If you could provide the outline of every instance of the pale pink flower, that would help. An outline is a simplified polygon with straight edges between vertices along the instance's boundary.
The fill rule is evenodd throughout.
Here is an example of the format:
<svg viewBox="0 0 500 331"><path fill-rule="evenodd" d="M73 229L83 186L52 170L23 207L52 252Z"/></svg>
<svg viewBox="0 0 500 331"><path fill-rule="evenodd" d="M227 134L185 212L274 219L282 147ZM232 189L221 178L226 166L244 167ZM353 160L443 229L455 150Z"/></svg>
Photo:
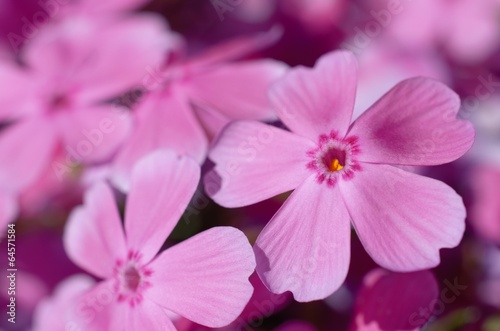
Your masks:
<svg viewBox="0 0 500 331"><path fill-rule="evenodd" d="M76 209L71 216L64 235L65 247L69 256L77 265L104 280L89 295L94 296L101 291L108 291L111 298L102 313L110 317L109 330L176 330L165 311L173 312L197 323L211 327L222 327L236 319L252 295L253 289L248 279L255 267L254 255L247 239L241 231L230 227L212 228L156 255L184 211L198 184L200 169L196 162L186 157L179 158L169 151L157 151L139 161L133 171L131 189L127 199L125 214L124 232L110 187L102 183L94 185L86 194L84 206Z"/></svg>
<svg viewBox="0 0 500 331"><path fill-rule="evenodd" d="M83 317L78 315L76 306L78 303L78 299L82 296L94 286L95 282L90 276L80 274L71 276L59 283L50 297L46 297L39 303L34 312L33 319L33 331L62 331L74 329L78 325L83 323Z"/></svg>
<svg viewBox="0 0 500 331"><path fill-rule="evenodd" d="M146 66L161 63L171 47L175 39L168 31L161 20L148 14L121 19L92 19L78 16L45 26L25 47L21 57L26 66L20 67L10 62L0 62L0 122L7 121L14 122L0 131L0 187L9 194L16 195L35 182L48 167L58 146L63 148L74 165L108 161L130 130L130 119L126 109L113 105L109 101L124 92L140 84L147 74ZM55 167L54 172L66 171Z"/></svg>
<svg viewBox="0 0 500 331"><path fill-rule="evenodd" d="M287 68L285 64L272 60L260 60L230 63L226 62L273 42L280 33L276 29L262 35L235 40L208 50L198 57L175 61L160 71L147 82L146 89L151 90L134 110L135 120L134 131L116 157L113 165L112 180L117 187L124 191L128 190L130 173L133 166L139 158L156 149L167 148L175 149L178 153L190 155L201 163L205 160L209 142L229 121L239 119L272 120L276 118L267 98L267 90L270 85L284 74Z"/></svg>
<svg viewBox="0 0 500 331"><path fill-rule="evenodd" d="M453 161L463 155L473 143L474 131L471 123L455 119L461 103L458 96L446 86L432 79L416 78L405 80L393 88L352 124L351 119L356 90L356 60L349 52L334 52L321 57L313 69L301 67L294 69L270 89L270 99L279 117L291 132L258 122L237 121L225 127L208 155L216 164L215 169L205 177L205 188L216 202L226 207L239 207L252 204L291 190L295 190L259 235L254 248L258 263L256 271L273 293L291 291L297 301L309 301L324 298L339 288L347 274L350 258L350 218L367 252L379 265L394 271L414 271L439 265L439 248L458 246L465 228L465 210L461 197L444 183L402 170L399 166L436 165Z"/></svg>
<svg viewBox="0 0 500 331"><path fill-rule="evenodd" d="M379 268L370 272L364 277L362 287L358 295L353 319L350 330L357 331L410 330L419 330L433 315L432 311L438 299L439 289L435 276L430 271L421 271L410 273L392 273Z"/></svg>
<svg viewBox="0 0 500 331"><path fill-rule="evenodd" d="M500 11L500 0L462 0L458 1L438 0L403 1L380 0L373 3L378 4L378 9L371 11L372 32L377 25L389 37L407 50L414 50L423 51L444 49L451 58L465 63L478 63L493 53L499 45L500 35L500 25L498 18ZM369 39L368 22L366 28L367 35Z"/></svg>
<svg viewBox="0 0 500 331"><path fill-rule="evenodd" d="M451 74L444 60L432 53L410 52L403 52L392 43L384 39L373 43L367 48L362 50L357 56L359 64L358 84L353 119L357 118L361 113L367 109L391 88L401 81L410 78L417 76L423 76L432 78L446 83L451 82ZM345 44L350 46L350 41Z"/></svg>

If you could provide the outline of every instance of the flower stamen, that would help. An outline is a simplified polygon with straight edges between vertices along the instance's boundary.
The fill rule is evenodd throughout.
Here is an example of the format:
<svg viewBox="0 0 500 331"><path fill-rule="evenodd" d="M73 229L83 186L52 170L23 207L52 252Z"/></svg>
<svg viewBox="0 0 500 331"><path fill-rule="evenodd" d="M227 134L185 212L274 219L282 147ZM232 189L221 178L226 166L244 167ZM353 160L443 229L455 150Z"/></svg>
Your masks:
<svg viewBox="0 0 500 331"><path fill-rule="evenodd" d="M338 171L344 168L344 167L340 162L338 159L334 158L331 163L329 167L329 170L332 172Z"/></svg>

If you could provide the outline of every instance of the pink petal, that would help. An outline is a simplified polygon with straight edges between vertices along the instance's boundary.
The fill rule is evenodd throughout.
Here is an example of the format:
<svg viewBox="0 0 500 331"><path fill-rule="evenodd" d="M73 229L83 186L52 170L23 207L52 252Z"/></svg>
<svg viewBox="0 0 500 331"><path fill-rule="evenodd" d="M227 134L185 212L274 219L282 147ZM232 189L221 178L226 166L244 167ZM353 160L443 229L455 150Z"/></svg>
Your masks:
<svg viewBox="0 0 500 331"><path fill-rule="evenodd" d="M130 16L126 19L115 23L96 32L99 36L91 45L103 45L95 55L91 63L86 63L85 70L79 71L76 80L80 85L86 87L79 93L78 98L89 102L113 96L132 88L149 88L148 83L153 79L158 79L159 70L169 52L173 51L179 44L178 37L169 31L163 19L154 15L143 14Z"/></svg>
<svg viewBox="0 0 500 331"><path fill-rule="evenodd" d="M410 273L393 273L380 269L376 269L366 275L363 281L363 286L358 296L352 330L419 330L431 316L431 311L438 297L439 291L438 285L434 275L428 271L422 271Z"/></svg>
<svg viewBox="0 0 500 331"><path fill-rule="evenodd" d="M200 167L195 161L187 157L179 157L171 151L161 150L150 154L139 161L133 171L131 189L128 196L125 217L125 226L127 237L128 248L142 253L143 262L148 262L155 256L180 218L196 190L200 175Z"/></svg>
<svg viewBox="0 0 500 331"><path fill-rule="evenodd" d="M201 69L240 58L270 46L278 41L281 37L283 33L283 29L276 26L266 32L234 39L227 42L224 42L210 48L203 53L186 62L191 68Z"/></svg>
<svg viewBox="0 0 500 331"><path fill-rule="evenodd" d="M18 206L14 196L5 192L0 191L0 234L5 233L8 224L12 223L15 219L18 213Z"/></svg>
<svg viewBox="0 0 500 331"><path fill-rule="evenodd" d="M205 105L225 115L227 118L237 120L268 120L276 118L269 102L267 94L268 89L271 84L284 75L287 67L283 63L272 60L261 60L223 65L215 69L207 71L193 77L188 86L191 96L196 104L200 100L202 105Z"/></svg>
<svg viewBox="0 0 500 331"><path fill-rule="evenodd" d="M43 119L35 118L31 120L17 122L6 128L0 131L0 182L4 190L11 192L18 192L26 188L35 182L47 168L55 151L57 141L52 124ZM35 142L37 143L26 143L27 141Z"/></svg>
<svg viewBox="0 0 500 331"><path fill-rule="evenodd" d="M135 163L143 156L158 149L168 148L174 150L180 154L186 154L194 158L201 163L206 156L208 141L203 131L189 107L188 100L178 91L161 91L148 94L136 110L136 126L133 133L124 145L114 161L113 180L122 190L128 190L130 185L130 174Z"/></svg>
<svg viewBox="0 0 500 331"><path fill-rule="evenodd" d="M352 180L339 182L342 193L357 232L364 247L373 260L383 267L394 271L407 272L436 267L440 262L439 249L444 248L451 248L457 246L461 240L465 229L465 209L461 197L452 189L442 182L405 171L392 166L384 165L363 164L361 171L356 172Z"/></svg>
<svg viewBox="0 0 500 331"><path fill-rule="evenodd" d="M226 125L231 122L231 119L227 116L223 114L213 107L204 104L200 100L191 105L193 111L201 126L202 126L209 141L213 141Z"/></svg>
<svg viewBox="0 0 500 331"><path fill-rule="evenodd" d="M207 230L167 250L152 262L150 266L153 271L151 278L152 287L150 291L146 292L145 296L167 309L195 322L210 327L221 327L227 325L236 319L250 299L253 289L248 279L255 269L255 261L251 246L243 233L236 229L229 227L219 227Z"/></svg>
<svg viewBox="0 0 500 331"><path fill-rule="evenodd" d="M355 57L350 52L337 51L322 56L313 68L298 67L293 69L273 86L270 90L269 97L279 117L291 131L317 141L319 135L329 133L335 129L341 137L346 133L351 120L356 92L357 74L357 66Z"/></svg>
<svg viewBox="0 0 500 331"><path fill-rule="evenodd" d="M25 52L24 57L30 68L43 75L60 93L71 94L73 101L79 105L92 103L107 100L133 88L142 88L146 81L156 74L166 55L178 44L177 37L169 32L163 20L153 15L142 14L119 19L85 16L72 16L47 26L38 33L36 38L28 43Z"/></svg>
<svg viewBox="0 0 500 331"><path fill-rule="evenodd" d="M77 317L80 323L81 316L71 316L78 298L91 288L96 283L90 276L79 274L67 278L58 284L52 296L41 301L38 305L34 313L33 329L39 331L57 331L70 329L70 323L78 323L71 320Z"/></svg>
<svg viewBox="0 0 500 331"><path fill-rule="evenodd" d="M453 161L460 157L468 151L474 140L474 130L471 122L455 119L460 106L460 99L453 91L443 84L428 78L412 78L399 83L353 123L348 135L358 136L361 150L358 160L367 162L387 164L412 165L436 165Z"/></svg>
<svg viewBox="0 0 500 331"><path fill-rule="evenodd" d="M309 158L307 152L315 148L315 144L308 140L278 128L257 122L245 121L237 121L228 125L214 143L214 147L209 154L210 159L216 163L215 171L205 177L205 188L208 194L219 204L225 207L239 207L253 204L295 188L306 179L310 173L306 166ZM219 178L222 181L219 186Z"/></svg>
<svg viewBox="0 0 500 331"><path fill-rule="evenodd" d="M32 96L32 92L34 91L34 84L33 79L27 71L23 70L14 63L7 61L0 60L0 76L2 79L0 82L0 105L0 122L16 119L26 115L34 114L38 110L36 102Z"/></svg>
<svg viewBox="0 0 500 331"><path fill-rule="evenodd" d="M125 239L120 219L112 191L105 183L98 183L89 189L85 195L84 201L84 205L76 208L71 214L65 229L64 238L64 245L66 252L72 261L83 269L101 278L107 278L111 277L117 260L125 258L127 253L125 243Z"/></svg>
<svg viewBox="0 0 500 331"><path fill-rule="evenodd" d="M73 110L60 115L57 119L59 129L63 137L63 142L66 152L70 155L72 159L82 163L91 163L107 161L130 134L131 130L131 118L127 109L121 107L110 105L101 105L81 109Z"/></svg>
<svg viewBox="0 0 500 331"><path fill-rule="evenodd" d="M273 293L282 293L286 291L291 291L297 301L302 302L324 299L338 289L344 281L348 270L350 258L350 223L348 213L338 189L318 184L313 175L307 181L297 188L271 220L258 237L254 247L257 261L257 272L263 281Z"/></svg>
<svg viewBox="0 0 500 331"><path fill-rule="evenodd" d="M289 304L292 299L291 295L289 293L281 294L275 294L269 291L265 285L264 285L256 272L254 272L250 278L250 281L254 289L251 299L241 314L238 319L238 323L250 323L254 322L256 317L266 318L281 310Z"/></svg>
<svg viewBox="0 0 500 331"><path fill-rule="evenodd" d="M126 330L134 331L138 330L159 331L176 331L175 327L165 311L157 304L149 300L143 300L139 306L131 308L129 315L129 319Z"/></svg>
<svg viewBox="0 0 500 331"><path fill-rule="evenodd" d="M88 291L76 298L76 302L67 308L70 310L70 319L65 326L65 330L90 330L94 331L121 330L126 330L128 319L128 309L120 309L117 299L114 280L106 280L98 283ZM121 305L129 309L129 306Z"/></svg>

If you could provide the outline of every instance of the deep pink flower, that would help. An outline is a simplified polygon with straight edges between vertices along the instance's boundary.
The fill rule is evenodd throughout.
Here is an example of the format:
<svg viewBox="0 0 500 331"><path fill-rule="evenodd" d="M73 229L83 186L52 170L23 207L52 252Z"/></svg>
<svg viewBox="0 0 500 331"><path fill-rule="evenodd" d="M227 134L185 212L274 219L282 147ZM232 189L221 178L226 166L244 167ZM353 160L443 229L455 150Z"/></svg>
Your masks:
<svg viewBox="0 0 500 331"><path fill-rule="evenodd" d="M478 254L481 258L481 267L480 280L477 289L477 294L482 301L487 304L500 309L500 248L490 245L478 245L477 250L478 250Z"/></svg>
<svg viewBox="0 0 500 331"><path fill-rule="evenodd" d="M107 1L91 0L81 0L77 1L68 1L68 5L63 5L59 7L61 14L68 15L82 14L89 15L117 15L122 14L127 11L135 9L151 1L149 0L111 0Z"/></svg>
<svg viewBox="0 0 500 331"><path fill-rule="evenodd" d="M321 34L331 33L334 28L345 15L347 5L347 1L343 0L282 0L278 2L282 8L283 12L293 17L297 20L302 23L305 28L311 32Z"/></svg>
<svg viewBox="0 0 500 331"><path fill-rule="evenodd" d="M471 211L470 221L476 232L483 238L495 244L500 244L500 170L492 166L479 166L474 169L471 181L473 192L474 205Z"/></svg>
<svg viewBox="0 0 500 331"><path fill-rule="evenodd" d="M0 231L3 235L8 224L14 220L18 213L18 207L16 201L16 197L11 194L4 192L0 191Z"/></svg>
<svg viewBox="0 0 500 331"><path fill-rule="evenodd" d="M367 274L363 281L363 285L358 295L354 316L350 330L357 331L405 330L419 330L430 318L435 304L438 299L439 289L437 282L433 274L428 271L421 271L410 273L392 273L379 268Z"/></svg>
<svg viewBox="0 0 500 331"><path fill-rule="evenodd" d="M237 119L272 120L276 118L267 98L267 87L285 73L287 67L283 63L272 60L259 60L234 63L226 62L262 47L275 39L277 32L273 31L250 38L244 38L210 49L198 57L176 61L159 71L147 82L146 89L150 90L134 111L135 116L134 131L118 154L113 164L112 177L114 184L122 190L126 191L130 184L130 172L137 160L144 155L159 148L174 148L178 153L190 155L200 162L204 161L207 153L209 141L215 135L229 122Z"/></svg>
<svg viewBox="0 0 500 331"><path fill-rule="evenodd" d="M197 323L211 327L225 326L237 318L252 295L253 288L248 280L255 267L254 255L247 239L241 231L228 227L212 228L156 255L184 211L198 184L200 168L195 161L185 157L179 158L169 151L158 151L141 159L133 170L131 189L126 202L124 232L110 188L101 182L89 190L85 197L85 205L75 210L70 217L64 236L66 250L71 259L79 266L104 280L87 296L95 296L101 291L107 292L111 298L103 313L110 315L111 324L108 330L176 330L165 311L171 311Z"/></svg>
<svg viewBox="0 0 500 331"><path fill-rule="evenodd" d="M402 170L399 166L418 165L435 165L450 162L462 156L471 146L475 134L471 123L455 119L460 103L458 96L446 86L431 79L413 78L399 83L353 123L350 125L356 90L356 62L352 53L334 52L321 57L313 70L299 66L270 88L270 99L279 117L291 132L257 122L238 121L226 126L208 155L216 164L214 171L205 178L206 189L216 202L226 207L238 207L252 204L290 190L295 190L261 233L256 242L257 270L266 285L275 293L291 291L298 302L325 298L342 284L346 276L350 259L350 218L368 254L380 265L393 271L412 271L433 267L439 263L439 248L458 246L464 232L465 209L461 198L449 187L441 182ZM218 178L220 185L216 187L213 180Z"/></svg>
<svg viewBox="0 0 500 331"><path fill-rule="evenodd" d="M314 331L318 330L315 327L308 323L301 321L291 321L286 323L275 329L275 331Z"/></svg>

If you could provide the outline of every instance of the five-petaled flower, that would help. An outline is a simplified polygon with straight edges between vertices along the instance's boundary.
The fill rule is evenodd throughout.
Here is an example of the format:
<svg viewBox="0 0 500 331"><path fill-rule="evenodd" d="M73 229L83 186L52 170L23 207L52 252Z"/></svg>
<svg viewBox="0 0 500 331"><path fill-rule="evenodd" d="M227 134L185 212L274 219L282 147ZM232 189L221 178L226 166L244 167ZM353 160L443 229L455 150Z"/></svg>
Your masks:
<svg viewBox="0 0 500 331"><path fill-rule="evenodd" d="M472 146L475 131L470 123L455 118L460 106L459 97L448 87L432 79L412 78L398 84L351 124L356 90L356 60L349 52L335 52L322 56L313 69L297 67L271 87L269 96L277 114L290 131L253 121L237 121L227 126L217 139L209 155L217 165L205 179L206 189L216 202L226 207L238 207L252 204L290 190L296 189L260 234L254 247L257 260L257 270L266 285L275 293L291 291L298 302L326 298L344 282L350 260L350 218L363 245L375 262L392 271L408 272L434 267L439 263L439 248L458 246L465 228L465 209L461 198L448 186L441 182L401 169L405 167L437 165L456 160ZM251 137L258 139L258 144L247 144ZM214 186L214 178L221 182Z"/></svg>
<svg viewBox="0 0 500 331"><path fill-rule="evenodd" d="M110 187L103 183L96 184L86 193L84 206L78 208L72 213L64 235L65 249L72 260L83 269L104 280L82 298L82 302L101 293L111 293L112 299L106 307L101 307L97 313L105 314L98 319L110 322L102 328L109 330L176 330L166 313L173 312L197 323L211 327L225 326L238 317L252 295L253 288L248 279L255 268L255 257L246 236L239 230L229 227L212 228L168 249L156 256L166 238L173 229L197 187L200 170L196 162L188 157L179 157L170 151L160 150L141 159L133 170L131 189L127 201L123 231Z"/></svg>

